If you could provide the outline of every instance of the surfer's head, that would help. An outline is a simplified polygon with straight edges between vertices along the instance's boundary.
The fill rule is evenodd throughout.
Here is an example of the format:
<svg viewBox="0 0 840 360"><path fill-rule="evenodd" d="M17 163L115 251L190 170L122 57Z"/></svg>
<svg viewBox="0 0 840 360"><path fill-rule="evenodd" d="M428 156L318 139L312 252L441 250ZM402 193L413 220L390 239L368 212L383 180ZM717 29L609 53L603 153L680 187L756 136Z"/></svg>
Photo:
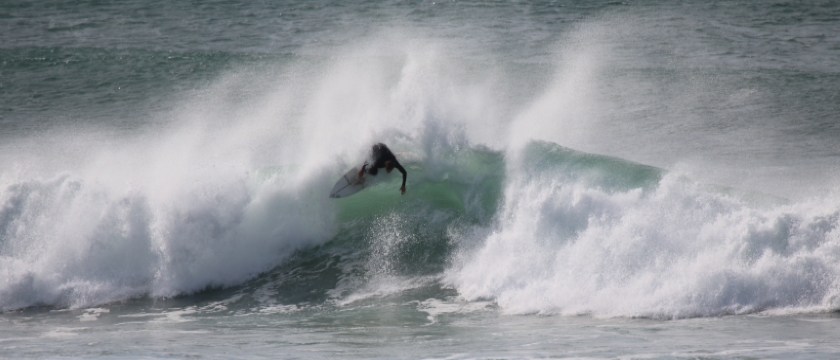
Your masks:
<svg viewBox="0 0 840 360"><path fill-rule="evenodd" d="M394 168L394 163L391 161L386 161L385 164L385 168L387 173L390 173Z"/></svg>

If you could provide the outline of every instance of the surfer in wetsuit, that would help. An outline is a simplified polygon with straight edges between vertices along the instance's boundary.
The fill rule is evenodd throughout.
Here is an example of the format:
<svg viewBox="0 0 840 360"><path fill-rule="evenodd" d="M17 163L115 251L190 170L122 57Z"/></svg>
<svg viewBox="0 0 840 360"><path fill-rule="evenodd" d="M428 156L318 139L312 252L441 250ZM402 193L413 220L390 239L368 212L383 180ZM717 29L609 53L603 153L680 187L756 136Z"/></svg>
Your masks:
<svg viewBox="0 0 840 360"><path fill-rule="evenodd" d="M358 174L358 178L362 178L366 169L367 169L367 173L376 176L379 168L385 168L387 173L390 173L396 167L402 174L402 185L400 188L401 195L405 193L405 186L407 175L406 171L397 160L395 156L385 144L378 143L372 146L372 155L371 159L374 163L370 164L367 160Z"/></svg>

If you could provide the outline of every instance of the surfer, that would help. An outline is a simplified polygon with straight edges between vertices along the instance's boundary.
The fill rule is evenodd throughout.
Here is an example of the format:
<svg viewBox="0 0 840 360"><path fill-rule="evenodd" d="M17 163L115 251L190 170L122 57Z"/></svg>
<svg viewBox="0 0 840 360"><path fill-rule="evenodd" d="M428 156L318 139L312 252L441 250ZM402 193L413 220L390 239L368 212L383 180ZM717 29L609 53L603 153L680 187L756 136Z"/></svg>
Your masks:
<svg viewBox="0 0 840 360"><path fill-rule="evenodd" d="M395 156L385 144L378 143L372 146L372 157L371 155L372 164L369 163L370 160L366 161L362 168L358 173L358 178L362 178L366 169L368 173L375 176L378 172L378 168L385 168L386 172L389 173L396 167L402 174L402 185L400 188L401 195L405 193L405 186L407 175L406 171L397 160Z"/></svg>

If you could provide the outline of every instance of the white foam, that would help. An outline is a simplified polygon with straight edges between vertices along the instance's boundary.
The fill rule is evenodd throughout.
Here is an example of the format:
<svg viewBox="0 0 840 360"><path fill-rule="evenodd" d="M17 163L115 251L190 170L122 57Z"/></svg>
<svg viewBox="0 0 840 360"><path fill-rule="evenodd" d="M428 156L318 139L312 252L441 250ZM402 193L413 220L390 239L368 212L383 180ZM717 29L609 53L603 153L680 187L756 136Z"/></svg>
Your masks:
<svg viewBox="0 0 840 360"><path fill-rule="evenodd" d="M92 321L96 321L102 313L109 313L110 309L98 308L85 309L83 314L77 317L82 322Z"/></svg>
<svg viewBox="0 0 840 360"><path fill-rule="evenodd" d="M461 314L495 310L494 303L487 301L464 301L461 299L451 299L443 300L431 298L417 303L417 310L427 313L430 324L436 323L441 315L457 314Z"/></svg>
<svg viewBox="0 0 840 360"><path fill-rule="evenodd" d="M504 205L497 230L488 235L478 250L463 252L446 278L467 299L492 299L509 313L528 313L592 314L598 316L684 317L756 312L773 309L830 310L840 306L840 238L837 231L840 203L837 199L825 199L788 205L759 207L687 181L676 175L667 175L653 192L645 193L639 189L613 193L581 184L556 182L551 176L533 177L512 175L513 179L507 186Z"/></svg>

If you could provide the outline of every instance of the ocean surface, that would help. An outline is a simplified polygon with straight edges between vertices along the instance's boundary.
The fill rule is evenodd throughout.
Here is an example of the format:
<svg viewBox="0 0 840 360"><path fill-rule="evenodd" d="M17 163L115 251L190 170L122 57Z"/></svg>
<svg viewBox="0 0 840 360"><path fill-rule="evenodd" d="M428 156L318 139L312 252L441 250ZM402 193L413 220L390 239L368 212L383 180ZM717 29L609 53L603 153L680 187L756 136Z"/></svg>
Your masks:
<svg viewBox="0 0 840 360"><path fill-rule="evenodd" d="M622 359L838 359L840 351L840 1L362 1L4 0L0 6L0 358L203 358L207 359L312 358L506 359L535 358ZM329 190L342 173L361 163L378 141L389 145L408 171L407 192L401 197L399 175L381 173L381 183L346 199L328 199Z"/></svg>

